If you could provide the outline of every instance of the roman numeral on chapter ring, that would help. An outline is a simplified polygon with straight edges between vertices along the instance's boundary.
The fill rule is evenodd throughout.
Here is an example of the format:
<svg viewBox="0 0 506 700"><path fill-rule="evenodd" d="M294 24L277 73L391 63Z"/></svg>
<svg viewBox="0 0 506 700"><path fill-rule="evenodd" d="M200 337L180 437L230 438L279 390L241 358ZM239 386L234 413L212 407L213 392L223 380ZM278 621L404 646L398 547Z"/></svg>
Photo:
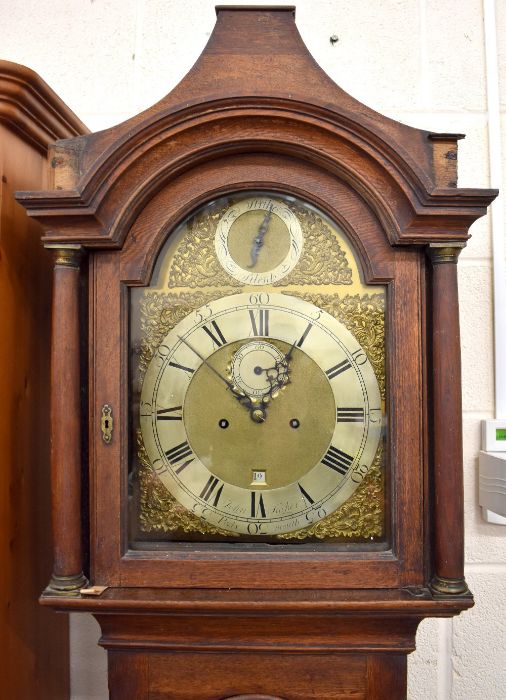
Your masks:
<svg viewBox="0 0 506 700"><path fill-rule="evenodd" d="M258 313L258 325L255 317L255 313L251 308L249 311L253 334L255 336L269 336L269 309L260 309Z"/></svg>
<svg viewBox="0 0 506 700"><path fill-rule="evenodd" d="M298 487L301 493L308 503L312 505L314 504L314 500L312 498L308 493L302 486L299 482Z"/></svg>
<svg viewBox="0 0 506 700"><path fill-rule="evenodd" d="M181 442L170 450L166 450L165 454L171 465L174 466L188 457L193 454L190 445L186 442ZM193 456L191 458L176 468L176 474L178 474L194 460Z"/></svg>
<svg viewBox="0 0 506 700"><path fill-rule="evenodd" d="M365 414L364 412L364 408L354 408L342 407L337 409L337 422L358 422L363 423Z"/></svg>
<svg viewBox="0 0 506 700"><path fill-rule="evenodd" d="M182 420L182 406L173 407L164 409L158 409L156 412L156 417L158 421L163 420Z"/></svg>
<svg viewBox="0 0 506 700"><path fill-rule="evenodd" d="M338 449L331 445L324 457L322 458L321 462L325 465L344 476L348 471L353 461L353 457Z"/></svg>
<svg viewBox="0 0 506 700"><path fill-rule="evenodd" d="M327 370L326 374L329 380L330 380L337 376L343 372L351 368L350 362L346 359Z"/></svg>
<svg viewBox="0 0 506 700"><path fill-rule="evenodd" d="M313 327L311 323L309 323L301 337L297 343L297 347L301 347L309 333L312 328Z"/></svg>
<svg viewBox="0 0 506 700"><path fill-rule="evenodd" d="M266 518L266 512L262 494L252 490L251 495L251 517L255 518L259 517L259 513L261 518Z"/></svg>
<svg viewBox="0 0 506 700"><path fill-rule="evenodd" d="M202 330L209 336L213 343L219 347L223 346L227 342L222 332L217 323L213 320L211 323L213 330L206 325L202 326Z"/></svg>
<svg viewBox="0 0 506 700"><path fill-rule="evenodd" d="M208 503L214 491L214 497L213 506L216 507L217 506L223 490L224 486L223 482L221 486L216 492L215 490L217 486L220 482L218 478L211 475L199 496Z"/></svg>

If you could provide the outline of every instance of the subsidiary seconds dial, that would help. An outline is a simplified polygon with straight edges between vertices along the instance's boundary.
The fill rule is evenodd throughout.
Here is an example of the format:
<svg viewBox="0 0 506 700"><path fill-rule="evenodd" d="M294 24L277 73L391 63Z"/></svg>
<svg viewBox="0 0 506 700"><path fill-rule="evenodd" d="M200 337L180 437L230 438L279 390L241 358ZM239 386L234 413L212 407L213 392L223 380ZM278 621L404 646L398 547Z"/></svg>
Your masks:
<svg viewBox="0 0 506 700"><path fill-rule="evenodd" d="M244 284L253 285L267 285L279 281L291 272L299 260L302 251L303 241L302 227L298 218L286 201L270 196L260 195L239 200L230 207L219 220L215 235L215 249L218 260L227 273Z"/></svg>
<svg viewBox="0 0 506 700"><path fill-rule="evenodd" d="M311 304L286 294L240 294L218 299L186 317L163 340L151 360L144 379L141 396L141 432L148 456L157 477L184 508L225 531L248 535L274 535L299 530L327 516L349 498L368 471L374 459L380 437L381 405L378 386L371 363L353 335L337 320Z"/></svg>

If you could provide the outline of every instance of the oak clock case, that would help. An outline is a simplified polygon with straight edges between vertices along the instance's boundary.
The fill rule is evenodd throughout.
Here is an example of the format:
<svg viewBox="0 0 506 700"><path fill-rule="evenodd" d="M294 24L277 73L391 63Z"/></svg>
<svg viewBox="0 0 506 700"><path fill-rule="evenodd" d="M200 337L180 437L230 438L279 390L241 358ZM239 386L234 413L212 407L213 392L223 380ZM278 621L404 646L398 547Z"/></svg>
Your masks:
<svg viewBox="0 0 506 700"><path fill-rule="evenodd" d="M183 542L238 543L338 547L383 549L388 546L386 535L389 504L386 494L385 425L385 285L365 285L355 251L343 229L312 204L284 193L268 191L241 191L223 196L201 205L167 236L148 287L130 289L130 395L129 540L131 549L163 549Z"/></svg>

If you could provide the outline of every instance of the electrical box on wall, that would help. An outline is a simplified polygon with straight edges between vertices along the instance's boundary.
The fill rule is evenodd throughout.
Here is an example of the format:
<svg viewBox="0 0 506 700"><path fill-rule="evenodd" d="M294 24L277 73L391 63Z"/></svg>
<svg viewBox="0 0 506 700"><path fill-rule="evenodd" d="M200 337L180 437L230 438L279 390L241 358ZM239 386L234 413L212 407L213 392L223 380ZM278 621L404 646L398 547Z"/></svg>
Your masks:
<svg viewBox="0 0 506 700"><path fill-rule="evenodd" d="M495 420L486 420L482 421L482 449L487 452L506 452L506 419L497 419Z"/></svg>
<svg viewBox="0 0 506 700"><path fill-rule="evenodd" d="M482 422L482 450L479 455L479 503L482 507L484 520L491 523L506 525L506 420L488 420Z"/></svg>

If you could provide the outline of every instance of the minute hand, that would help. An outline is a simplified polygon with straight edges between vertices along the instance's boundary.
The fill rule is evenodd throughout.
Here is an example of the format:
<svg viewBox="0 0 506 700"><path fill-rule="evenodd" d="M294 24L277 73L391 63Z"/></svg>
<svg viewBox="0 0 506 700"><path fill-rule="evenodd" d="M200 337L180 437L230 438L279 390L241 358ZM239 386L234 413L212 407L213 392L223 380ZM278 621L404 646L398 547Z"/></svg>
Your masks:
<svg viewBox="0 0 506 700"><path fill-rule="evenodd" d="M208 368L212 370L217 377L224 382L234 397L238 400L241 405L249 411L251 419L258 423L265 421L266 416L265 408L253 405L250 397L236 387L219 372L200 354L198 350L191 345L187 340L178 335L179 340L189 347L201 360Z"/></svg>
<svg viewBox="0 0 506 700"><path fill-rule="evenodd" d="M200 353L197 349L190 344L187 340L182 337L178 335L179 340L183 343L195 353L208 368L212 370L219 379L224 382L231 391L235 394L237 393L233 384L225 377L212 366Z"/></svg>

